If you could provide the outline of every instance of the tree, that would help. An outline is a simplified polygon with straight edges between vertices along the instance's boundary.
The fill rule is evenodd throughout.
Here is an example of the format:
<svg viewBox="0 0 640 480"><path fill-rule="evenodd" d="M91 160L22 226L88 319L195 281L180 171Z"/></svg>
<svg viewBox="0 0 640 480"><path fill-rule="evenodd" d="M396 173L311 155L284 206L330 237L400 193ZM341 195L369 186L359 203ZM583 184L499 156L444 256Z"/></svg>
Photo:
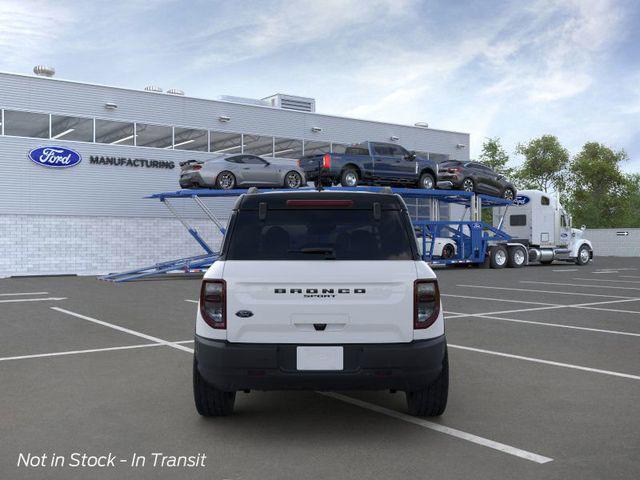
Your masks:
<svg viewBox="0 0 640 480"><path fill-rule="evenodd" d="M569 162L569 151L563 147L554 135L544 135L526 143L517 145L516 153L525 156L524 163L516 173L521 187L539 189L547 192L552 189L559 191L563 190L565 186L565 178L567 166Z"/></svg>
<svg viewBox="0 0 640 480"><path fill-rule="evenodd" d="M609 227L632 226L628 223L638 223L637 205L640 191L640 181L637 176L625 175L620 169L620 163L628 159L627 155L623 150L615 151L605 145L595 142L588 142L573 159L569 168L569 177L568 206L574 217L576 225L585 224L594 227Z"/></svg>
<svg viewBox="0 0 640 480"><path fill-rule="evenodd" d="M482 148L482 152L479 157L479 162L491 168L497 172L508 177L513 176L514 170L513 168L507 166L510 160L509 156L504 149L502 145L499 137L491 137L485 139Z"/></svg>

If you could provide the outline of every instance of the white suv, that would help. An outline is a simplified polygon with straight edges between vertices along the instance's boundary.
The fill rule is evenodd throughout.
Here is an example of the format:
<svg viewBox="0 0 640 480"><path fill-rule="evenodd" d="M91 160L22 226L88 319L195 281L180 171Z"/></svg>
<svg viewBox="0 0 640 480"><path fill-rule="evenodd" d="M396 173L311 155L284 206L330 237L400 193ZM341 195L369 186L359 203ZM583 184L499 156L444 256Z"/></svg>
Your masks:
<svg viewBox="0 0 640 480"><path fill-rule="evenodd" d="M196 325L193 377L196 409L203 416L227 415L233 411L236 391L301 389L306 390L404 390L406 394L409 412L414 415L437 416L445 411L448 391L448 364L444 323L437 280L429 266L420 259L412 226L402 197L389 193L318 191L250 193L238 198L231 217L219 260L210 267L203 280Z"/></svg>

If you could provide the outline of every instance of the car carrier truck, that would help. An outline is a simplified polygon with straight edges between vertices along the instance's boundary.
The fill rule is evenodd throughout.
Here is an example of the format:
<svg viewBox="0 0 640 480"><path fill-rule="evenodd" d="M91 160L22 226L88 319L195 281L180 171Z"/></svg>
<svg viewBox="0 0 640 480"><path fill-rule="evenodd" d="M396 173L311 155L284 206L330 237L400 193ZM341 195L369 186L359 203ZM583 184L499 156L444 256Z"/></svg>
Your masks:
<svg viewBox="0 0 640 480"><path fill-rule="evenodd" d="M593 249L590 241L582 237L586 227L572 228L572 219L562 206L556 197L544 192L535 190L519 191L512 205L505 207L498 207L498 215L493 215L493 225L511 237L508 242L491 246L489 253L491 266L499 268L503 266L519 267L529 263L551 264L554 260L575 263L579 265L585 265L593 259Z"/></svg>

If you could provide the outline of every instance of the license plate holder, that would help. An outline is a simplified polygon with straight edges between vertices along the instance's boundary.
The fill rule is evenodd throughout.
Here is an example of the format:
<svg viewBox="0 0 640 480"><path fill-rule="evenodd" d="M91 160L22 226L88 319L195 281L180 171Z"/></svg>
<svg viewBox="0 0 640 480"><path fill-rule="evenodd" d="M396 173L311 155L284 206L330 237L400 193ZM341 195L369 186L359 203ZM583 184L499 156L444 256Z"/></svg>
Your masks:
<svg viewBox="0 0 640 480"><path fill-rule="evenodd" d="M344 352L342 346L301 346L296 348L296 362L297 370L302 371L340 371L344 369Z"/></svg>

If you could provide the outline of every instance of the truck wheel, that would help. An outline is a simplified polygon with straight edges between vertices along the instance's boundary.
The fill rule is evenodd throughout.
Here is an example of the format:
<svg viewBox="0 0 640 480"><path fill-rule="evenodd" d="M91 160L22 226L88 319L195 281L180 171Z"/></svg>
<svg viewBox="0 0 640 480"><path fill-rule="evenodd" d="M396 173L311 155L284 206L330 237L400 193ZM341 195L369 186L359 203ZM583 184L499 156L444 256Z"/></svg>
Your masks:
<svg viewBox="0 0 640 480"><path fill-rule="evenodd" d="M194 357L193 368L193 385L194 397L196 409L200 415L207 417L226 416L233 412L236 394L236 392L226 392L216 389L205 381L200 374L197 367L197 363Z"/></svg>
<svg viewBox="0 0 640 480"><path fill-rule="evenodd" d="M340 182L343 187L353 187L357 186L359 178L356 170L352 168L346 168L342 173L341 178L341 182Z"/></svg>
<svg viewBox="0 0 640 480"><path fill-rule="evenodd" d="M508 247L508 261L507 265L511 268L519 268L524 266L526 262L526 258L527 254L523 247L515 246L517 247Z"/></svg>
<svg viewBox="0 0 640 480"><path fill-rule="evenodd" d="M439 416L443 414L446 408L448 395L449 376L448 361L448 352L445 350L441 373L429 386L422 390L406 392L407 405L409 414L416 416Z"/></svg>
<svg viewBox="0 0 640 480"><path fill-rule="evenodd" d="M429 173L423 173L420 178L419 183L419 188L424 189L434 189L435 187L435 181L433 176Z"/></svg>
<svg viewBox="0 0 640 480"><path fill-rule="evenodd" d="M589 262L590 258L590 250L588 246L587 245L583 245L578 249L578 254L576 258L576 264L581 266L586 264Z"/></svg>
<svg viewBox="0 0 640 480"><path fill-rule="evenodd" d="M505 267L507 263L508 259L508 254L507 249L501 245L497 245L491 248L490 255L490 267L496 269L500 269Z"/></svg>

